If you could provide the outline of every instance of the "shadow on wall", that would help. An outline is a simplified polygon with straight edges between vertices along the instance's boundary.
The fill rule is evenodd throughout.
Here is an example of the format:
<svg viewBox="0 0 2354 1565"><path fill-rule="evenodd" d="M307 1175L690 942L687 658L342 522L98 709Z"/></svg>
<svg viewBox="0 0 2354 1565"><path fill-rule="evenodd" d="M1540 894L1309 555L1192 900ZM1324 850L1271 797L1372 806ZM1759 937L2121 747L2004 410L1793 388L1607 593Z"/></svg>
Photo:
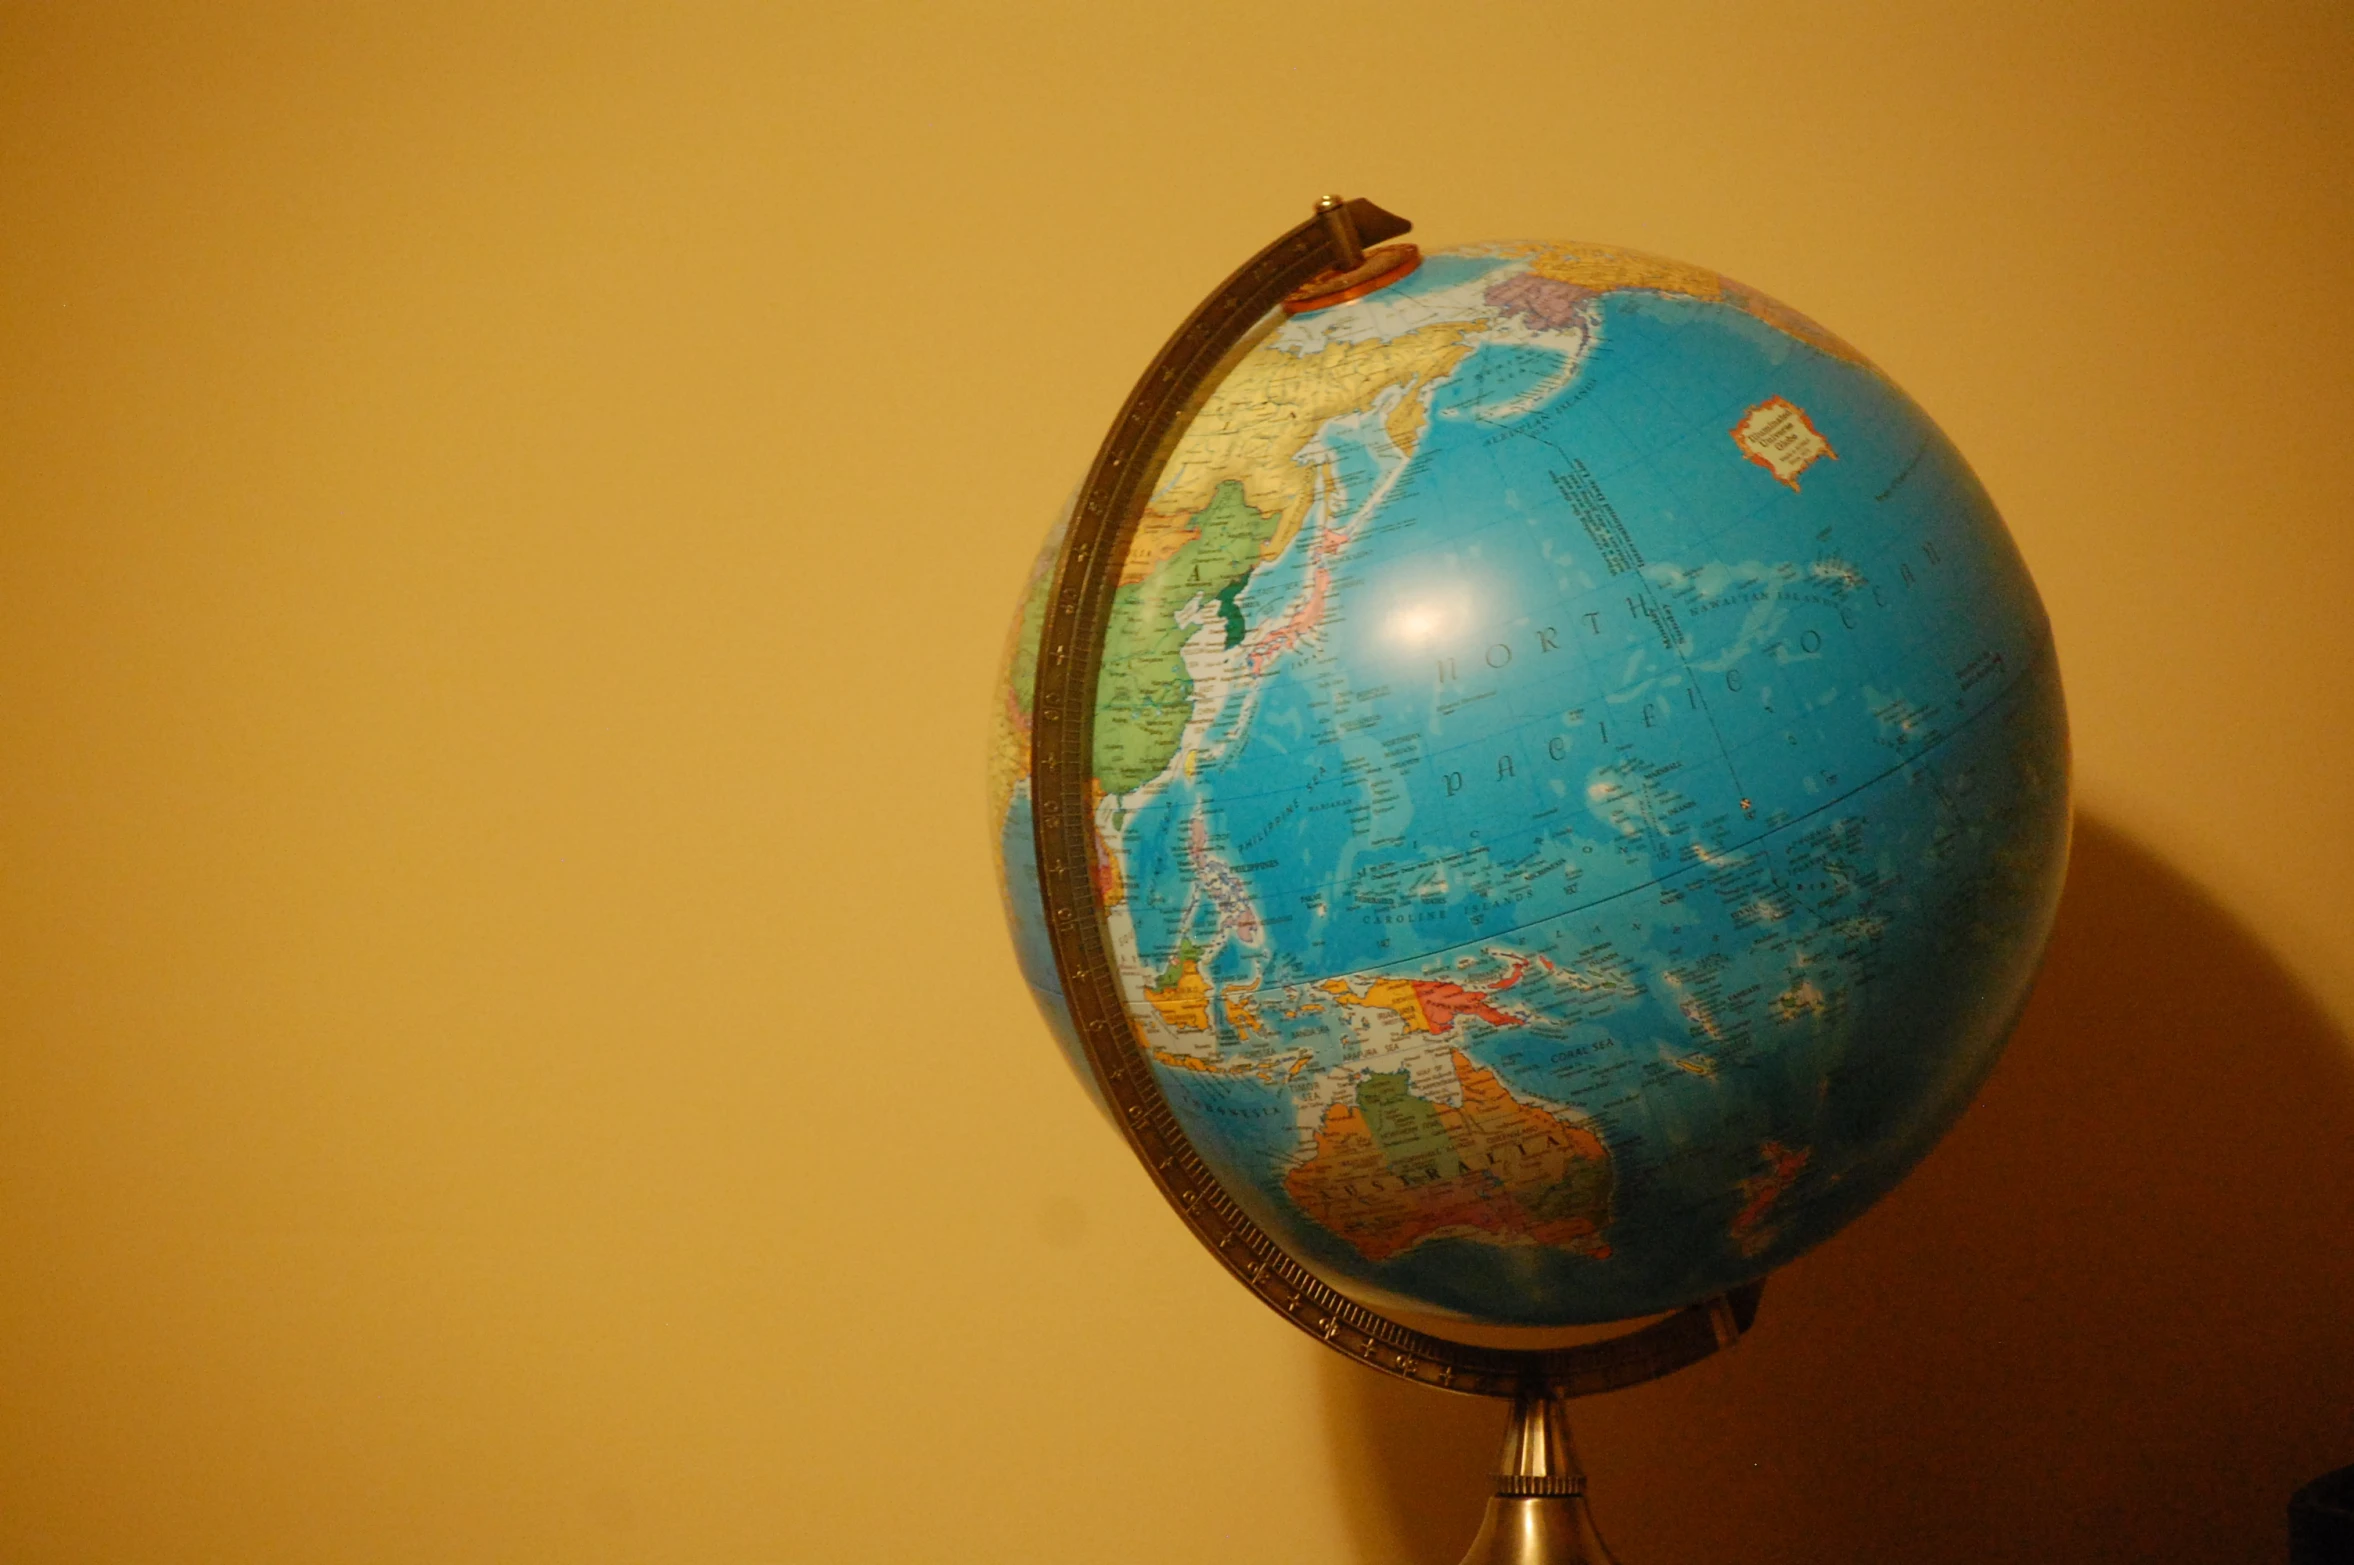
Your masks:
<svg viewBox="0 0 2354 1565"><path fill-rule="evenodd" d="M2047 967L2008 1054L1959 1126L1906 1183L1857 1224L1775 1278L1752 1336L1734 1352L1652 1385L1577 1404L1574 1415L1602 1532L1629 1562L2127 1560L2283 1561L2287 1496L2302 1482L2354 1458L2354 1048L2260 945L2193 886L2116 831L2082 819ZM1412 1387L1333 1358L1325 1370L1329 1422L1362 1559L1453 1565L1475 1530L1503 1417L1499 1406Z"/></svg>

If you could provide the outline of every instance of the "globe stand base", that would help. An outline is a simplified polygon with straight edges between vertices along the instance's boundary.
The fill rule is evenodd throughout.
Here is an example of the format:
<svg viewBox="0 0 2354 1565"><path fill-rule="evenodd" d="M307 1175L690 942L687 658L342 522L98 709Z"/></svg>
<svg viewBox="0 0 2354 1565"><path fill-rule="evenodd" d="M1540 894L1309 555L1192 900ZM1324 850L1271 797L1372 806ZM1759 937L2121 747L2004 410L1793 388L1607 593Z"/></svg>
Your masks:
<svg viewBox="0 0 2354 1565"><path fill-rule="evenodd" d="M1575 1457L1564 1400L1542 1385L1524 1389L1517 1397L1499 1461L1495 1486L1479 1531L1460 1565L1614 1565L1615 1560L1591 1521L1584 1492L1584 1472Z"/></svg>
<svg viewBox="0 0 2354 1565"><path fill-rule="evenodd" d="M1582 1496L1571 1498L1508 1498L1500 1496L1490 1499L1481 1528L1460 1565L1615 1565L1616 1559L1596 1532Z"/></svg>

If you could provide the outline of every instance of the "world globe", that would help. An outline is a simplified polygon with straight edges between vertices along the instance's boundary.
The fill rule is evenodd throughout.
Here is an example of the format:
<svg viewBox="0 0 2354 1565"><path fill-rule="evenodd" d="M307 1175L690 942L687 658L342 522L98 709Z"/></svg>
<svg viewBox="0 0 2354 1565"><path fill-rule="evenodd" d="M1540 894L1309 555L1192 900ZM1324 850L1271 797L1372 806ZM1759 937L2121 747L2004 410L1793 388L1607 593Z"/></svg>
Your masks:
<svg viewBox="0 0 2354 1565"><path fill-rule="evenodd" d="M2017 1019L2050 928L2067 853L2070 769L2062 692L2047 619L2012 539L1971 469L1920 408L1854 349L1801 314L1709 270L1598 244L1515 242L1442 249L1364 296L1268 320L1213 378L1151 478L1143 516L1120 554L1093 700L1091 884L1135 1053L1220 1189L1315 1277L1367 1307L1495 1328L1630 1321L1726 1293L1816 1246L1893 1187L1962 1113ZM1030 756L1040 641L1066 528L1054 529L1022 598L1001 681L991 794L1006 904L1023 973L1084 1083L1098 1091L1059 979L1042 898Z"/></svg>

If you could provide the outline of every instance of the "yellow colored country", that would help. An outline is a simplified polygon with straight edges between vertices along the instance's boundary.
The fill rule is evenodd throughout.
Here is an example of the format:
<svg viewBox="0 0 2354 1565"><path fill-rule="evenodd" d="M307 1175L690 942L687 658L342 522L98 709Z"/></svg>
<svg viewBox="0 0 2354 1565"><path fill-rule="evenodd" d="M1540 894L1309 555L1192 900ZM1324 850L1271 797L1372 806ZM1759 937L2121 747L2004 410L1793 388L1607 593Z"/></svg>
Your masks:
<svg viewBox="0 0 2354 1565"><path fill-rule="evenodd" d="M1165 989L1148 987L1143 991L1147 1000L1168 1025L1177 1030L1205 1031L1210 1028L1209 1010L1210 984L1201 972L1198 961L1189 957L1180 961L1177 979Z"/></svg>
<svg viewBox="0 0 2354 1565"><path fill-rule="evenodd" d="M1709 301L1725 298L1725 280L1712 271L1690 264L1613 247L1580 245L1550 245L1539 248L1529 265L1533 274L1598 292L1620 289L1636 289L1672 293Z"/></svg>
<svg viewBox="0 0 2354 1565"><path fill-rule="evenodd" d="M1387 1010L1399 1016L1411 1032L1434 1032L1412 982L1391 977L1371 980L1363 996L1356 995L1343 979L1327 980L1318 986L1336 997L1342 1005Z"/></svg>

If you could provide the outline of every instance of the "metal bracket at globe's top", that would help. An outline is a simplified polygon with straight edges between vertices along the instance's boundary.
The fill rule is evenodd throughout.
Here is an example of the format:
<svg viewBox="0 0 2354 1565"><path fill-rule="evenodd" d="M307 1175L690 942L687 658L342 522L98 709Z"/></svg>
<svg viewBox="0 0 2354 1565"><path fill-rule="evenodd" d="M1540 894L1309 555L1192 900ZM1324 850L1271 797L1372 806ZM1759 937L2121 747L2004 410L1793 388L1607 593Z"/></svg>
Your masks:
<svg viewBox="0 0 2354 1565"><path fill-rule="evenodd" d="M1420 260L1411 244L1365 250L1408 232L1412 225L1365 200L1332 198L1238 269L1177 329L1132 391L1092 464L1074 507L1042 624L1033 705L1031 780L1041 893L1061 985L1101 1095L1167 1200L1236 1277L1299 1328L1372 1367L1429 1386L1493 1396L1577 1396L1642 1383L1704 1358L1735 1341L1755 1319L1762 1281L1683 1309L1625 1335L1571 1347L1536 1349L1480 1346L1431 1336L1346 1298L1298 1262L1236 1204L1199 1157L1164 1097L1133 1032L1093 886L1094 824L1090 795L1097 682L1120 568L1157 477L1158 461L1226 356L1278 307L1292 314L1339 305L1409 276Z"/></svg>
<svg viewBox="0 0 2354 1565"><path fill-rule="evenodd" d="M1420 266L1419 248L1410 244L1389 245L1367 252L1350 204L1337 195L1323 198L1315 208L1328 240L1329 266L1282 298L1281 309L1290 316L1328 308L1360 298L1405 278Z"/></svg>

